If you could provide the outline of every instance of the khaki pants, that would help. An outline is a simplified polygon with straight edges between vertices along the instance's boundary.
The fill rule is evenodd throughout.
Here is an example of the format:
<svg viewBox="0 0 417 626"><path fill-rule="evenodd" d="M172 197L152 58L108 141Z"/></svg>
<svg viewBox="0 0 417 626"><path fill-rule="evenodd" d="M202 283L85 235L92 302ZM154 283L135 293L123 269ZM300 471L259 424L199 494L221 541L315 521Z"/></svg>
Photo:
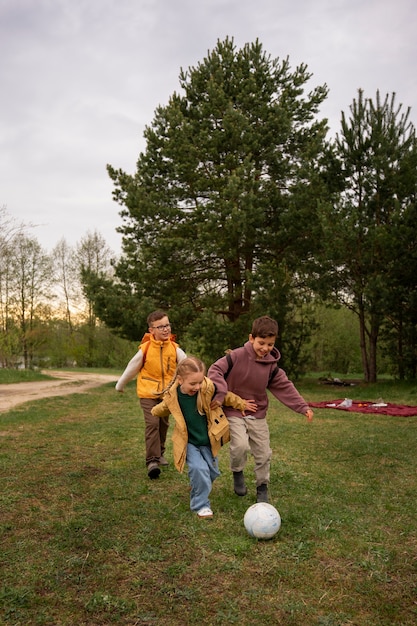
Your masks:
<svg viewBox="0 0 417 626"><path fill-rule="evenodd" d="M272 453L270 446L270 441L269 428L266 419L257 419L245 417L228 417L230 432L230 465L232 472L243 471L246 465L248 452L252 453L255 463L255 470L256 486L269 483L270 475L270 464Z"/></svg>
<svg viewBox="0 0 417 626"><path fill-rule="evenodd" d="M164 454L166 438L169 425L169 417L160 418L152 415L151 411L154 406L160 403L160 399L144 398L140 398L140 404L143 411L145 422L145 437L146 459L146 466L151 462L159 462L160 457Z"/></svg>

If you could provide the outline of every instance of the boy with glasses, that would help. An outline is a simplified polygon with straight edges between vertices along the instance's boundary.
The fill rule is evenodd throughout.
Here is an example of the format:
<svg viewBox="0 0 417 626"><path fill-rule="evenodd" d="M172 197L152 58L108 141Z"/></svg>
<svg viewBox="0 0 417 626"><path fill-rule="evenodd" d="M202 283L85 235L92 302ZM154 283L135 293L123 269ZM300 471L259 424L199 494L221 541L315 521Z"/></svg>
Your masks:
<svg viewBox="0 0 417 626"><path fill-rule="evenodd" d="M168 417L161 419L152 415L152 408L161 401L161 394L169 384L175 375L177 364L187 356L174 341L168 316L164 311L158 310L149 314L147 320L149 332L144 335L136 355L131 359L116 385L116 390L122 393L127 383L137 376L137 393L144 416L145 422L145 442L147 471L149 478L154 479L158 478L160 474L160 466L169 465L164 456L166 437L169 424Z"/></svg>

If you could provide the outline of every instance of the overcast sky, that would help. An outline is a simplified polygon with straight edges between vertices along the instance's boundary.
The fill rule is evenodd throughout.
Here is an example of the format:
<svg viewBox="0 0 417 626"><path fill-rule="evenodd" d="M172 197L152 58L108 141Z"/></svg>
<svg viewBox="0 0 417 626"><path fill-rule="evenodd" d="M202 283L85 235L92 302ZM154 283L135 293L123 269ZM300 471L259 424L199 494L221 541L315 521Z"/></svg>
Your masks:
<svg viewBox="0 0 417 626"><path fill-rule="evenodd" d="M330 94L321 109L322 117L328 117L333 136L339 128L341 110L347 112L360 87L373 100L378 88L383 96L396 92L398 104L411 108L411 119L417 127L417 0L0 0L0 203L15 220L38 224L32 233L49 252L63 237L73 246L88 232L99 231L113 250L120 253L120 238L115 229L121 225L120 208L112 199L113 185L106 172L106 163L134 174L138 154L145 149L143 130L153 120L155 107L166 104L174 91L179 91L179 69L196 65L228 35L239 49L258 38L266 52L274 58L289 58L292 69L302 62L307 64L314 86L327 83Z"/></svg>

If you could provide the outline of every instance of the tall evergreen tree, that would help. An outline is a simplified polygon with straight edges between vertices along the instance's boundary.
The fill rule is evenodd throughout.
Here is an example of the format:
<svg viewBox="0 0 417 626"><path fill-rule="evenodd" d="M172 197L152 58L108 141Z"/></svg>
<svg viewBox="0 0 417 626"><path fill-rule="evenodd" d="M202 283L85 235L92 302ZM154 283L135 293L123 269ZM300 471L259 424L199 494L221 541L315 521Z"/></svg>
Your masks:
<svg viewBox="0 0 417 626"><path fill-rule="evenodd" d="M402 249L415 245L415 234L407 227L410 211L415 212L416 173L415 165L415 130L409 119L409 110L402 113L402 106L395 103L395 94L382 100L378 91L375 100L364 98L363 90L359 90L358 97L350 107L350 118L342 112L341 131L333 145L339 168L332 162L332 171L342 188L342 194L336 193L334 202L322 207L321 214L323 231L322 242L321 270L328 282L321 276L321 286L326 285L335 300L355 311L359 318L362 359L365 381L374 382L377 377L377 344L382 325L392 311L392 293L401 273ZM401 287L407 289L406 280L400 280Z"/></svg>
<svg viewBox="0 0 417 626"><path fill-rule="evenodd" d="M287 254L307 254L316 199L311 180L327 129L325 120L316 121L319 107L327 95L326 85L304 92L311 77L304 64L292 71L288 59L280 61L267 55L258 41L236 50L233 40L225 39L198 65L180 73L180 84L183 94L174 93L167 106L158 106L153 122L145 131L146 151L139 156L136 173L132 176L108 166L108 171L115 184L114 198L124 207L122 211L123 257L115 270L127 302L134 296L139 306L145 296L159 306L169 307L171 317L179 324L188 323L205 311L235 323L252 310L256 275L264 264L281 263Z"/></svg>
<svg viewBox="0 0 417 626"><path fill-rule="evenodd" d="M383 348L392 363L392 372L401 379L416 379L417 375L417 217L417 140L414 138L414 146L409 154L408 174L405 178L407 182L407 202L403 202L403 209L396 214L385 244L390 256L391 260L385 271L385 280L389 281L389 288L386 294L386 314L382 330Z"/></svg>

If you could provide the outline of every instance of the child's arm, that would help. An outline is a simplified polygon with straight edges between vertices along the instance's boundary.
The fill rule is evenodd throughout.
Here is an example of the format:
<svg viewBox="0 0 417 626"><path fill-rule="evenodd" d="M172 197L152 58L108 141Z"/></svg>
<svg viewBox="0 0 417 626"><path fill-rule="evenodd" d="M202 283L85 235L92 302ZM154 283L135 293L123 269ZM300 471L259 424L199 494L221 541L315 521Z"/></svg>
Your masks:
<svg viewBox="0 0 417 626"><path fill-rule="evenodd" d="M177 364L181 362L183 359L187 358L187 356L185 352L179 347L177 347L176 350L176 354Z"/></svg>
<svg viewBox="0 0 417 626"><path fill-rule="evenodd" d="M130 360L123 373L117 382L115 387L118 392L123 392L125 387L127 383L135 377L139 372L142 366L143 362L143 354L141 348L139 350L131 360Z"/></svg>
<svg viewBox="0 0 417 626"><path fill-rule="evenodd" d="M268 386L268 388L275 397L286 406L296 412L306 416L309 422L311 422L313 418L313 412L305 400L298 391L293 383L288 378L284 370L280 369L279 371Z"/></svg>
<svg viewBox="0 0 417 626"><path fill-rule="evenodd" d="M257 409L257 404L253 400L249 400L243 399L237 395L232 392L228 392L224 398L223 405L230 406L237 409L241 411L244 417L247 411L255 413ZM216 403L215 399L211 404L211 408L217 408L212 406L212 405Z"/></svg>
<svg viewBox="0 0 417 626"><path fill-rule="evenodd" d="M151 410L152 415L153 415L157 417L167 417L170 415L170 411L165 401L163 399L161 402L154 406Z"/></svg>
<svg viewBox="0 0 417 626"><path fill-rule="evenodd" d="M227 357L222 357L211 365L208 371L207 375L210 380L214 383L216 390L213 400L214 402L218 402L218 406L220 406L224 403L224 399L228 391L228 386L224 376L227 371L228 367Z"/></svg>

